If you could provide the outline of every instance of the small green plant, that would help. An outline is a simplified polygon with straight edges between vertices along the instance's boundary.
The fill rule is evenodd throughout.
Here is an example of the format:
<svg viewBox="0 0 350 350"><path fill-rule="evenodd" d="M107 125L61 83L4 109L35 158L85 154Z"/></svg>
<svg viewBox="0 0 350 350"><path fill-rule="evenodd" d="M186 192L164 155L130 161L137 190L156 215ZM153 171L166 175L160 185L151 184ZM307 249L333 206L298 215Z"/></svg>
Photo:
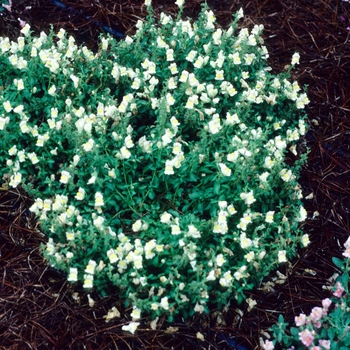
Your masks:
<svg viewBox="0 0 350 350"><path fill-rule="evenodd" d="M349 279L350 237L344 244L345 250L343 254L347 259L341 260L337 258L333 258L333 262L343 273L337 280L333 289L333 299L325 298L322 302L322 307L314 307L311 311L310 315L301 314L295 318L295 327L289 327L289 324L285 322L282 315L279 316L278 323L270 328L275 340L266 340L262 345L262 349L266 350L279 349L298 350L308 349L311 350L347 350L350 346L350 327L349 288L348 290Z"/></svg>
<svg viewBox="0 0 350 350"><path fill-rule="evenodd" d="M0 159L2 163L1 173L10 187L22 186L36 200L30 210L35 213L48 240L43 252L50 265L67 273L68 281L79 283L87 290L94 288L103 295L116 292L134 306L133 319L148 313L154 318L162 314L190 316L197 312L208 312L209 303L221 308L235 298L240 304L245 298L245 292L258 285L269 272L293 257L298 246L308 245L308 237L298 226L306 218L298 176L307 155L297 155L296 143L306 130L304 107L309 101L296 82L289 82L289 71L274 75L267 63L268 53L261 37L262 27L236 29L244 11L238 11L227 31L216 27L214 14L205 3L197 21L181 20L183 2L178 0L179 12L177 19L161 13L159 25L155 23L149 1L145 1L150 15L145 22L138 21L136 35L119 42L109 37L102 37L99 51L95 54L85 47L80 47L63 31L33 37L27 24L16 42L1 37ZM293 165L284 162L287 151L299 156ZM293 57L290 69L299 61L297 52Z"/></svg>

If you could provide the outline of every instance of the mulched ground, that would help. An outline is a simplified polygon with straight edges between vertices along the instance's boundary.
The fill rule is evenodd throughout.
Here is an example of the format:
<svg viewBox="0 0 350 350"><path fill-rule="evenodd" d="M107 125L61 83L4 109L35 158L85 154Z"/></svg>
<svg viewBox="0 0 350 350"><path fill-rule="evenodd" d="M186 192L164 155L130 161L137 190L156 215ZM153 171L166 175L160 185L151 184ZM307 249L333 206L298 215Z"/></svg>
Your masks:
<svg viewBox="0 0 350 350"><path fill-rule="evenodd" d="M312 243L291 265L280 272L287 276L285 284L278 284L270 291L255 290L250 296L259 303L250 313L244 309L242 316L234 304L222 313L213 310L209 316L195 317L185 322L180 319L170 325L163 319L159 319L156 330L152 330L145 318L135 336L120 330L129 320L123 314L125 310L116 296L102 299L91 293L96 305L89 307L87 293L73 290L62 275L50 268L42 259L39 248L46 238L36 231L35 221L28 217L29 198L18 190L0 191L0 349L75 349L235 349L234 344L243 344L247 350L258 349L260 335L276 322L281 312L290 323L301 312L308 312L330 293L324 286L330 286L329 278L337 271L331 260L333 255L341 258L342 246L350 233L350 104L350 2L338 0L207 0L223 28L230 22L232 13L242 6L245 12L244 25L265 24L264 38L270 54L269 63L276 73L282 70L296 50L301 54L301 62L292 75L302 85L307 84L310 103L307 108L310 128L300 146L310 148L308 163L303 168L301 182L305 197L313 192L313 199L304 200L309 217L304 226L305 232L309 233ZM102 26L117 36L121 33L133 34L135 22L147 16L142 0L61 0L14 0L11 10L0 11L0 35L16 38L20 30L18 18L27 21L35 31L64 27L80 42L94 49ZM177 13L173 0L153 0L156 12ZM195 18L200 8L201 0L191 0L186 3L184 15ZM112 306L116 306L122 313L122 317L106 324L104 317ZM205 342L195 338L198 331L204 335Z"/></svg>

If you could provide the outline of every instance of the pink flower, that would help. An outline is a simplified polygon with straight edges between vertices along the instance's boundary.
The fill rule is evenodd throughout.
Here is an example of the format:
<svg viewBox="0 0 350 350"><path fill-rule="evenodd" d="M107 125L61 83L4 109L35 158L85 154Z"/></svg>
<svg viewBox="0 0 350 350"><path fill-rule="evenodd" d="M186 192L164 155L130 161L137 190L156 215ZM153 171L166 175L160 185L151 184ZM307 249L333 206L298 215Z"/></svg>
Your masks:
<svg viewBox="0 0 350 350"><path fill-rule="evenodd" d="M332 294L338 298L342 298L341 297L344 291L344 288L342 287L340 282L337 282L336 285L336 289L337 287L336 291Z"/></svg>
<svg viewBox="0 0 350 350"><path fill-rule="evenodd" d="M345 249L346 248L350 248L350 236L344 244Z"/></svg>
<svg viewBox="0 0 350 350"><path fill-rule="evenodd" d="M303 326L306 322L306 315L304 314L300 314L299 316L295 317L295 322L297 327Z"/></svg>
<svg viewBox="0 0 350 350"><path fill-rule="evenodd" d="M332 303L332 301L328 298L327 298L323 300L322 301L323 308L327 310Z"/></svg>
<svg viewBox="0 0 350 350"><path fill-rule="evenodd" d="M325 348L326 350L330 350L331 343L330 340L319 340L319 345Z"/></svg>
<svg viewBox="0 0 350 350"><path fill-rule="evenodd" d="M341 254L347 258L350 258L350 247L345 248L347 249Z"/></svg>
<svg viewBox="0 0 350 350"><path fill-rule="evenodd" d="M314 323L314 325L317 329L321 328L322 324L320 321L318 321Z"/></svg>
<svg viewBox="0 0 350 350"><path fill-rule="evenodd" d="M299 338L302 343L306 346L310 346L312 343L314 339L314 337L312 333L307 329L305 329L305 330L299 333Z"/></svg>
<svg viewBox="0 0 350 350"><path fill-rule="evenodd" d="M263 349L266 350L272 350L274 349L274 345L272 341L266 340L264 344L263 345Z"/></svg>
<svg viewBox="0 0 350 350"><path fill-rule="evenodd" d="M320 350L322 349L318 346L314 346L310 348L308 349L310 350Z"/></svg>
<svg viewBox="0 0 350 350"><path fill-rule="evenodd" d="M323 315L323 311L322 308L318 307L314 307L311 312L310 316L313 323L315 323L321 319Z"/></svg>

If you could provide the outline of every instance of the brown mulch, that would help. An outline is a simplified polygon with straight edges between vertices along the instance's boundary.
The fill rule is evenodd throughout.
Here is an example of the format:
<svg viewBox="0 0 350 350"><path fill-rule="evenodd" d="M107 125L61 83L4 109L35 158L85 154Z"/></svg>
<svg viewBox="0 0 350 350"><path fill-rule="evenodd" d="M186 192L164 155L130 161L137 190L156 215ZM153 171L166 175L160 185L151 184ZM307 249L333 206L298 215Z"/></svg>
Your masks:
<svg viewBox="0 0 350 350"><path fill-rule="evenodd" d="M234 304L222 313L213 310L209 316L198 316L186 321L179 319L169 326L163 318L158 321L157 330L152 330L145 319L135 336L121 330L122 325L130 321L118 296L101 299L92 293L95 305L90 308L86 292L73 290L62 275L46 264L40 254L40 245L46 238L36 230L35 222L27 210L31 200L18 190L0 191L0 349L210 349L234 349L232 339L250 349L257 349L260 335L274 324L281 312L290 323L301 312L308 312L330 293L324 286L330 286L329 278L337 271L331 260L334 255L341 258L342 245L350 233L350 44L350 3L342 0L207 0L223 28L231 21L232 13L243 7L245 14L244 25L265 24L264 38L270 54L269 63L275 72L280 72L289 63L294 52L299 51L302 59L292 76L302 85L307 84L310 103L307 108L310 128L300 147L308 147L310 152L300 180L305 197L313 192L313 199L304 200L309 217L303 228L313 241L287 269L280 270L287 278L285 284L278 284L270 291L255 290L250 296L259 303L251 312L244 310L242 317ZM102 25L117 33L133 34L135 22L147 16L142 0L64 0L60 2L48 0L14 0L12 12L4 11L0 13L0 35L15 39L19 33L18 17L27 21L35 31L49 30L51 24L56 28L64 27L83 44L95 48ZM156 12L177 13L173 0L153 0ZM201 0L188 0L185 7L185 16L196 17L200 8ZM121 311L122 317L106 323L104 317L113 305ZM206 337L204 342L195 337L199 331ZM168 326L176 327L177 331L172 333Z"/></svg>

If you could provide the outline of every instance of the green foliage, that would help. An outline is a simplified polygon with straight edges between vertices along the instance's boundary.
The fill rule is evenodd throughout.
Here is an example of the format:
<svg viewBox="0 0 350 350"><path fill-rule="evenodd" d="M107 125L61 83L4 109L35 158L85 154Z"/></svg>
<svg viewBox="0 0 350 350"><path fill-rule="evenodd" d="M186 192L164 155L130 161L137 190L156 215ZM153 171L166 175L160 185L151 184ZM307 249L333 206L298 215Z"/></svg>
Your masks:
<svg viewBox="0 0 350 350"><path fill-rule="evenodd" d="M310 315L301 314L295 318L295 323L296 327L290 327L288 323L284 322L283 315L279 316L278 323L272 326L270 330L273 336L274 340L266 340L262 345L262 349L271 350L280 346L288 346L288 349L302 350L306 348L318 350L325 350L348 349L350 345L350 324L349 291L348 276L350 252L350 237L344 244L346 251L342 254L347 258L344 260L337 258L332 259L335 265L342 270L342 275L338 277L333 288L332 299L327 298L322 301L322 307L314 307L311 311Z"/></svg>
<svg viewBox="0 0 350 350"><path fill-rule="evenodd" d="M297 226L306 218L298 179L300 168L306 159L305 154L291 166L284 161L288 149L296 155L296 144L306 128L302 111L308 100L296 82L289 82L289 72L273 75L267 63L268 53L261 39L262 26L238 30L237 23L243 13L239 11L227 32L216 27L214 14L205 5L195 24L181 20L181 10L177 21L162 13L159 25L150 15L145 23L139 21L136 35L119 42L110 37L102 38L100 50L95 55L85 47L78 47L64 30L32 38L28 24L16 42L1 37L0 74L1 99L0 108L0 148L1 172L10 187L23 186L36 202L29 210L36 214L49 243L43 247L44 255L51 265L67 273L69 281L81 283L88 290L95 287L103 296L116 291L137 309L154 317L167 313L171 319L177 313L187 316L208 311L209 301L221 308L235 298L239 303L245 299L245 292L260 283L269 272L293 257L297 246L308 244L308 238ZM298 63L299 55L294 54L291 67Z"/></svg>

